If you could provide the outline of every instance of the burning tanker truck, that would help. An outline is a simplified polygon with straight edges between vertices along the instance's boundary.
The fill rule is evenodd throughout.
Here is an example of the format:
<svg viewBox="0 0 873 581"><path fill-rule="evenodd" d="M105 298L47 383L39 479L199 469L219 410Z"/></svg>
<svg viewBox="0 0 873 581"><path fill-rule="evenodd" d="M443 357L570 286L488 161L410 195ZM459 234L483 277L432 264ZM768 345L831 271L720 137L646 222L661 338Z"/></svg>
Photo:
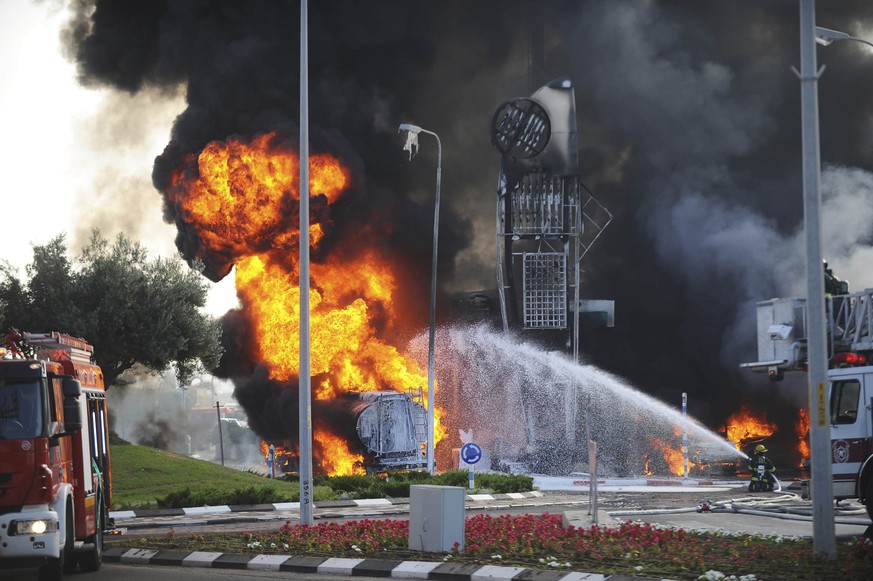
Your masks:
<svg viewBox="0 0 873 581"><path fill-rule="evenodd" d="M833 488L835 499L858 498L866 505L868 514L873 518L873 395L873 317L870 312L873 301L873 288L849 294L846 283L840 284L827 269L825 273L828 295L825 299L829 361L828 379L829 387L828 403L832 458ZM807 371L807 306L805 298L776 298L757 303L757 327L758 361L740 365L756 372L767 373L771 380L780 381L786 373Z"/></svg>
<svg viewBox="0 0 873 581"><path fill-rule="evenodd" d="M313 410L323 417L330 417L336 423L346 428L338 430L340 434L349 444L349 449L359 454L356 464L371 474L395 470L417 470L426 468L427 420L421 390L411 390L406 393L392 391L350 392L329 402L317 402ZM285 447L285 441L277 443L276 464L284 472L296 472L298 465L297 452Z"/></svg>
<svg viewBox="0 0 873 581"><path fill-rule="evenodd" d="M426 411L421 402L421 391L417 390L414 397L408 393L388 392L366 392L358 394L348 394L348 414L354 418L355 434L364 449L365 457L364 467L369 471L376 472L388 469L423 469L426 464L426 459L422 452L427 440L427 424Z"/></svg>

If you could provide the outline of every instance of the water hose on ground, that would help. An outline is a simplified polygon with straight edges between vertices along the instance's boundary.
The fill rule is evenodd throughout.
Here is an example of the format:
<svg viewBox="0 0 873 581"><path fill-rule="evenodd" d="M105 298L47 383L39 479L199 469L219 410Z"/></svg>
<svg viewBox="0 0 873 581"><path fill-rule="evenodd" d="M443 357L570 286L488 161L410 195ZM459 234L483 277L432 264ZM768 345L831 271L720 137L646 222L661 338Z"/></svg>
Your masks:
<svg viewBox="0 0 873 581"><path fill-rule="evenodd" d="M615 511L607 513L613 517L687 513L694 512L727 512L772 517L790 520L812 521L811 506L802 503L802 499L795 493L782 493L781 495L767 498L756 497L751 496L714 502L706 501L696 508L686 507L671 509L654 509ZM869 519L864 518L858 519L846 517L865 514L866 510L861 506L853 503L849 506L835 505L835 523L850 525L870 525Z"/></svg>

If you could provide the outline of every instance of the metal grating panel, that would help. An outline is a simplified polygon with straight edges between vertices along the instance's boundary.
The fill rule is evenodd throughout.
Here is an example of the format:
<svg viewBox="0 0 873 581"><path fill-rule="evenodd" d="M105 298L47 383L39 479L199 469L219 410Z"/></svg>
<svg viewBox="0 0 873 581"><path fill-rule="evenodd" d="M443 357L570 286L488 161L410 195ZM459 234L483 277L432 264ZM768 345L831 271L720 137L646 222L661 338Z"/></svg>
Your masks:
<svg viewBox="0 0 873 581"><path fill-rule="evenodd" d="M523 258L523 291L524 327L530 329L567 329L567 255L560 253L524 253Z"/></svg>
<svg viewBox="0 0 873 581"><path fill-rule="evenodd" d="M580 198L578 188L572 179L565 182L560 176L547 176L541 173L529 173L523 177L518 186L511 194L511 212L509 228L511 233L525 235L547 235L556 236L576 234L576 214L579 210L579 202Z"/></svg>

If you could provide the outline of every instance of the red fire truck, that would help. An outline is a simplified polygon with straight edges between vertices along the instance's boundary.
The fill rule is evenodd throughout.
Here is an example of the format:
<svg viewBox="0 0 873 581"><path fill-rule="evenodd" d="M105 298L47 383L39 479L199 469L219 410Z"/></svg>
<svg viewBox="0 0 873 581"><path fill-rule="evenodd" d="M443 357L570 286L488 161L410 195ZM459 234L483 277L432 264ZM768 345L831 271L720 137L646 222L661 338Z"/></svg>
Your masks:
<svg viewBox="0 0 873 581"><path fill-rule="evenodd" d="M873 519L873 363L873 288L851 294L844 288L842 294L828 295L825 301L829 366L828 377L829 389L828 402L832 457L833 489L835 499L859 498ZM807 367L806 300L801 298L777 298L757 303L757 336L759 361L740 365L753 371L767 373L772 381L781 381L785 373L805 372Z"/></svg>
<svg viewBox="0 0 873 581"><path fill-rule="evenodd" d="M38 567L40 580L57 580L81 567L82 571L95 571L101 567L104 529L109 526L108 513L111 501L111 482L106 397L102 372L92 361L93 347L83 340L59 333L19 333L13 330L0 347L0 569Z"/></svg>

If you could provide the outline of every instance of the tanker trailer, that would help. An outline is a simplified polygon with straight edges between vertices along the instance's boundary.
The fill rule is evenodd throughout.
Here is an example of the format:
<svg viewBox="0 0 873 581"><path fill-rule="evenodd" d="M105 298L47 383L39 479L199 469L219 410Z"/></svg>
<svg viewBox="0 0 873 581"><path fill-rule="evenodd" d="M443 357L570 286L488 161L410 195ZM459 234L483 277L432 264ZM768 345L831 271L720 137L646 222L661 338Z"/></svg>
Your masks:
<svg viewBox="0 0 873 581"><path fill-rule="evenodd" d="M427 417L425 408L420 402L420 393L417 398L410 394L393 391L346 393L346 409L354 419L355 434L362 447L365 458L365 467L369 473L391 470L412 469L423 469L426 465L426 458L422 451L427 439Z"/></svg>

